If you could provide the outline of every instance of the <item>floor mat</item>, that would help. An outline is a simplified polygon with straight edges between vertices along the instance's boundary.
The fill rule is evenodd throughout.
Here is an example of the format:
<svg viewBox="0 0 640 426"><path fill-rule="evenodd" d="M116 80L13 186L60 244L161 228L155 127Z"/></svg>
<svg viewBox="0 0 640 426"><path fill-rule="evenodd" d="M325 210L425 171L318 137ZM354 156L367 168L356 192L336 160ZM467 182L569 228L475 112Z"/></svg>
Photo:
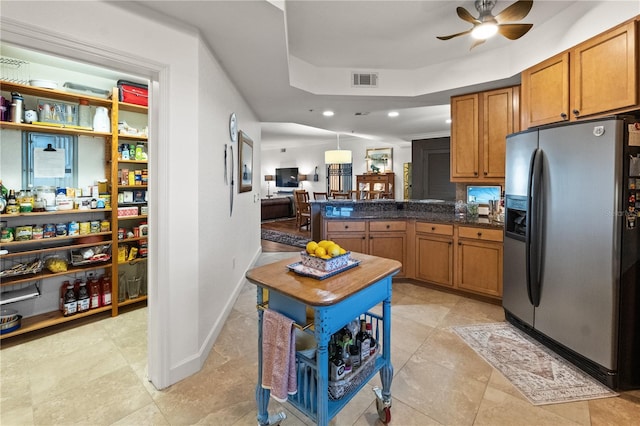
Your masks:
<svg viewBox="0 0 640 426"><path fill-rule="evenodd" d="M279 231L261 229L261 239L262 239L279 243L304 248L311 239L294 235Z"/></svg>
<svg viewBox="0 0 640 426"><path fill-rule="evenodd" d="M617 394L552 351L506 322L452 327L453 331L457 334L477 353L501 373L534 405L543 405L617 396Z"/></svg>

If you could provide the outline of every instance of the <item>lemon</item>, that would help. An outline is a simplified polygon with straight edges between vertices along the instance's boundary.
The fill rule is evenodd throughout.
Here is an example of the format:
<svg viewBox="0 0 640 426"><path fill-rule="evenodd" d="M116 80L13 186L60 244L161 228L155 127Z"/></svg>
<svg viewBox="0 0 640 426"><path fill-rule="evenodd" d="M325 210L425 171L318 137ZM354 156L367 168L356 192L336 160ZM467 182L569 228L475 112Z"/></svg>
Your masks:
<svg viewBox="0 0 640 426"><path fill-rule="evenodd" d="M321 257L327 254L325 248L320 246L318 247L317 247L314 253L316 256Z"/></svg>
<svg viewBox="0 0 640 426"><path fill-rule="evenodd" d="M331 256L326 254L319 257L321 257L321 258L326 260L327 259L331 259Z"/></svg>
<svg viewBox="0 0 640 426"><path fill-rule="evenodd" d="M331 244L333 245L330 245L326 248L327 254L331 256L331 257L335 257L340 255L340 249L339 245L335 244Z"/></svg>
<svg viewBox="0 0 640 426"><path fill-rule="evenodd" d="M318 246L318 244L317 243L313 241L309 241L306 246L306 249L307 253L311 254L315 253L315 251Z"/></svg>
<svg viewBox="0 0 640 426"><path fill-rule="evenodd" d="M325 248L330 244L332 243L331 241L327 240L322 240L317 243L318 246Z"/></svg>
<svg viewBox="0 0 640 426"><path fill-rule="evenodd" d="M347 251L343 248L340 247L339 251L340 253L340 255L346 254Z"/></svg>

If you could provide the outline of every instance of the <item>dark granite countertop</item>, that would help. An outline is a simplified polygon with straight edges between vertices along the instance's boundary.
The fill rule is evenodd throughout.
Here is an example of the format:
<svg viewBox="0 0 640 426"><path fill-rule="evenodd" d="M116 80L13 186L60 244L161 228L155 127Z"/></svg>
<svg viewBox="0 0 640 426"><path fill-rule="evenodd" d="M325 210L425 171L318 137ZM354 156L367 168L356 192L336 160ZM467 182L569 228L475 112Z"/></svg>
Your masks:
<svg viewBox="0 0 640 426"><path fill-rule="evenodd" d="M504 224L485 217L470 218L463 215L458 217L455 213L455 202L419 200L313 200L310 202L319 207L323 219L332 220L394 219L403 220L409 219L440 223L475 226L490 228L503 229Z"/></svg>

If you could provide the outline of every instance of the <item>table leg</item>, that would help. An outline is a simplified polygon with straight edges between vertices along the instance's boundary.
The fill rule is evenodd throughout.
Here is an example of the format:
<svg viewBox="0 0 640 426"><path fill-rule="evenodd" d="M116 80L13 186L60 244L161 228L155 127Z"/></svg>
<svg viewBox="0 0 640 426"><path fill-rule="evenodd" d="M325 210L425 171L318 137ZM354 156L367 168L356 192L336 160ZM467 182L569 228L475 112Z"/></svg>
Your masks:
<svg viewBox="0 0 640 426"><path fill-rule="evenodd" d="M328 348L330 337L324 326L327 320L325 311L318 308L315 312L315 329L317 344L316 358L317 364L317 426L327 426L329 421L328 406L328 389L329 371Z"/></svg>
<svg viewBox="0 0 640 426"><path fill-rule="evenodd" d="M393 376L393 367L391 361L391 299L389 297L383 301L383 358L386 362L380 371L380 376L382 384L382 397L385 402L390 401L391 397L391 384Z"/></svg>
<svg viewBox="0 0 640 426"><path fill-rule="evenodd" d="M268 425L268 406L270 394L270 390L262 388L262 336L263 314L263 310L259 309L257 310L258 316L258 373L257 384L255 394L257 406L257 419L258 425L263 426ZM257 302L260 306L263 302L263 288L257 285Z"/></svg>

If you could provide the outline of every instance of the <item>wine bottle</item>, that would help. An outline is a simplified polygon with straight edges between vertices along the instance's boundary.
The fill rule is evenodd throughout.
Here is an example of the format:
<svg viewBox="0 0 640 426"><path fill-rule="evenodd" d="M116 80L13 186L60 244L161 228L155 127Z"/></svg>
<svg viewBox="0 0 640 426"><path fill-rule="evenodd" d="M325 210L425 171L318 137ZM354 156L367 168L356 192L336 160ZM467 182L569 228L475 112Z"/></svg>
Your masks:
<svg viewBox="0 0 640 426"><path fill-rule="evenodd" d="M366 327L366 322L363 318L360 321L360 331L356 337L356 343L358 347L360 354L361 364L369 357L370 353L370 338L367 332Z"/></svg>

